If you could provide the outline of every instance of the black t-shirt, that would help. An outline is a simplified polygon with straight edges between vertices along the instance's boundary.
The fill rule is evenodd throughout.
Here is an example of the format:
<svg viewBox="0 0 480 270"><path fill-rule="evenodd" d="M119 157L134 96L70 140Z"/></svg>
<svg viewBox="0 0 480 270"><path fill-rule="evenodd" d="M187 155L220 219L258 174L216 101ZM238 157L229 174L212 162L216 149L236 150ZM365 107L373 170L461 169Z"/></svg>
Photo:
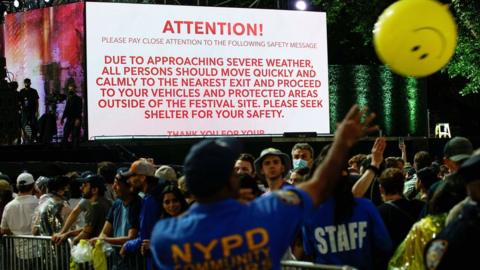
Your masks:
<svg viewBox="0 0 480 270"><path fill-rule="evenodd" d="M32 114L36 113L38 108L38 104L39 96L37 90L36 90L32 88L25 88L21 89L19 94L22 108L23 111L27 113Z"/></svg>
<svg viewBox="0 0 480 270"><path fill-rule="evenodd" d="M81 118L82 112L83 103L82 98L76 95L69 95L67 99L66 105L62 118L63 119L67 118L68 119L74 120L77 118Z"/></svg>
<svg viewBox="0 0 480 270"><path fill-rule="evenodd" d="M405 238L410 230L413 224L417 221L424 204L422 201L416 200L412 200L410 201L403 198L402 199L390 202L384 203L378 207L378 209L383 220L391 237L394 249L395 250L398 246Z"/></svg>
<svg viewBox="0 0 480 270"><path fill-rule="evenodd" d="M377 206L381 205L383 203L382 198L380 193L378 177L375 176L367 191L364 195L363 197L370 200Z"/></svg>

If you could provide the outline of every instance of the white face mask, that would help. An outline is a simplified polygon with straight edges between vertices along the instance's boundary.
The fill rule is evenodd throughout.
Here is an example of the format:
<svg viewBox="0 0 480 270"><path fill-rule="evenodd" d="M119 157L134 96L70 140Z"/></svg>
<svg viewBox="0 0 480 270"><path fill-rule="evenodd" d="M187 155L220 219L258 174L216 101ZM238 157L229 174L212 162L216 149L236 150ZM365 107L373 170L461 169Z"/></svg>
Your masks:
<svg viewBox="0 0 480 270"><path fill-rule="evenodd" d="M300 159L294 159L293 162L293 169L308 167L308 162L306 160Z"/></svg>

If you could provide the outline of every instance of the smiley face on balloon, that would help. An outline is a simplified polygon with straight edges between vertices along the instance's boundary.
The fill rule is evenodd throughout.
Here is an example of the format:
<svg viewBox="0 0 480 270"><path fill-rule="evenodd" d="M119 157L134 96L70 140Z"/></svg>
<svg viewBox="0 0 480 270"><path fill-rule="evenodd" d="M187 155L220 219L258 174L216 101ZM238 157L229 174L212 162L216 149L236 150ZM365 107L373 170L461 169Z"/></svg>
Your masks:
<svg viewBox="0 0 480 270"><path fill-rule="evenodd" d="M429 75L437 71L447 64L454 52L456 47L457 31L455 22L446 5L444 5L434 0L400 0L390 6L382 13L374 27L374 44L377 54L383 63L387 65L395 72L399 74L408 76L421 77Z"/></svg>

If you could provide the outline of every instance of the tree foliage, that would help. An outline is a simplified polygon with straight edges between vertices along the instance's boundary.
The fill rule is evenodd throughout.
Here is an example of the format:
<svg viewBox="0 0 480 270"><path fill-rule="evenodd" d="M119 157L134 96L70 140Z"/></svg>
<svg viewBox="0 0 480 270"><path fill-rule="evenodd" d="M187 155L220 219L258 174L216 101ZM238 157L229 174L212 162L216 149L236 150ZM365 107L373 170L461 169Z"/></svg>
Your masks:
<svg viewBox="0 0 480 270"><path fill-rule="evenodd" d="M459 37L455 55L447 66L446 69L450 77L462 77L466 79L466 84L460 91L460 95L465 95L480 92L480 5L480 1L476 0L453 0L452 4L457 22Z"/></svg>
<svg viewBox="0 0 480 270"><path fill-rule="evenodd" d="M313 0L313 4L320 10L327 12L329 59L336 64L369 64L378 63L378 59L374 53L372 41L372 30L375 23L382 11L395 1L389 0ZM459 91L463 95L480 92L480 0L442 0L443 3L448 4L455 17L458 27L458 43L455 54L449 63L443 70L452 78L463 78L465 83Z"/></svg>

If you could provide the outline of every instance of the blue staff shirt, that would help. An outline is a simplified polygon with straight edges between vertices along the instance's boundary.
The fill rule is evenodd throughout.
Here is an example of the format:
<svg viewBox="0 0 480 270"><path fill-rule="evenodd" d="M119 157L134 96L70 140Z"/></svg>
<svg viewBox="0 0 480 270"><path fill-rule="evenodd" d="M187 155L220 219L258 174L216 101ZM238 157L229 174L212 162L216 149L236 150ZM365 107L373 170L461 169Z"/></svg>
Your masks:
<svg viewBox="0 0 480 270"><path fill-rule="evenodd" d="M359 269L373 269L372 259L374 247L382 253L389 254L392 248L392 243L390 237L377 209L371 201L361 198L355 198L355 204L352 216L347 222L335 225L334 222L334 208L335 200L331 198L316 208L313 212L305 221L302 231L305 253L308 255L313 255L316 263L324 264L347 265L355 267Z"/></svg>

